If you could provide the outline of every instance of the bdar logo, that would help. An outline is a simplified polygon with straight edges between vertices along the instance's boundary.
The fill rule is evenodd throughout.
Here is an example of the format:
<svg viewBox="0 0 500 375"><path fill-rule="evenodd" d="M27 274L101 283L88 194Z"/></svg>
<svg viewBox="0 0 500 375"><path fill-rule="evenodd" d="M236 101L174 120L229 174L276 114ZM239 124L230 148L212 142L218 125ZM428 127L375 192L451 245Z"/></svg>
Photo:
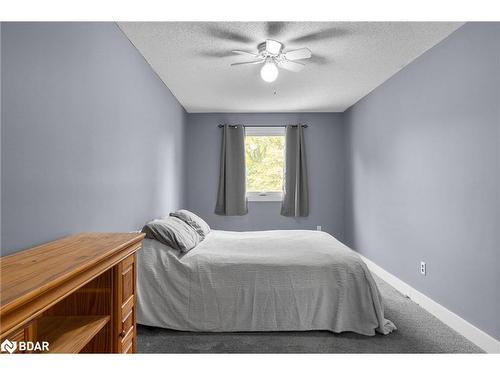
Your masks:
<svg viewBox="0 0 500 375"><path fill-rule="evenodd" d="M28 341L11 341L7 339L2 342L0 346L0 352L6 352L13 353L17 350L22 353L27 352L29 353L43 351L49 351L49 342L45 341L34 341L36 342Z"/></svg>
<svg viewBox="0 0 500 375"><path fill-rule="evenodd" d="M17 342L13 341L13 342L7 339L5 340L4 340L0 346L1 353L2 352L9 352L11 355L17 348Z"/></svg>

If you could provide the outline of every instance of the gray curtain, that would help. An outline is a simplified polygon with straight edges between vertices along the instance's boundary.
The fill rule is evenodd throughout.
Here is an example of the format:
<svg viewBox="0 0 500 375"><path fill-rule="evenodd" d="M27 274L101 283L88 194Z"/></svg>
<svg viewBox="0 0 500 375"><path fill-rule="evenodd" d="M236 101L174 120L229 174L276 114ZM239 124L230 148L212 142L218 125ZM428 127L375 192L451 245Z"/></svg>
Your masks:
<svg viewBox="0 0 500 375"><path fill-rule="evenodd" d="M285 164L285 179L283 197L281 209L281 215L286 216L308 216L309 212L308 192L307 169L305 153L304 129L301 125L295 126L289 125L286 127Z"/></svg>
<svg viewBox="0 0 500 375"><path fill-rule="evenodd" d="M248 211L246 193L245 146L244 141L245 134L244 127L240 125L233 126L225 125L223 129L220 165L220 170L219 183L215 213L219 215L231 216L234 215L245 215Z"/></svg>

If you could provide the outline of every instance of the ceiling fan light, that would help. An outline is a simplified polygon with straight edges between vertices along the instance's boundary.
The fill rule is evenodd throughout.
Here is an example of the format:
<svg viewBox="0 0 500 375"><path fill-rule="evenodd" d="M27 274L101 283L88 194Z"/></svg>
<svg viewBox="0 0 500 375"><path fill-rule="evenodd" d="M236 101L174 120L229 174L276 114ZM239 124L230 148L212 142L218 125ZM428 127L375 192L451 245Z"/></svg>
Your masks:
<svg viewBox="0 0 500 375"><path fill-rule="evenodd" d="M267 39L266 42L266 51L269 53L274 55L278 55L281 51L282 48L282 44L281 43L271 39Z"/></svg>
<svg viewBox="0 0 500 375"><path fill-rule="evenodd" d="M279 73L276 64L272 61L270 60L266 61L266 62L261 69L260 74L262 79L266 82L274 82L277 78Z"/></svg>

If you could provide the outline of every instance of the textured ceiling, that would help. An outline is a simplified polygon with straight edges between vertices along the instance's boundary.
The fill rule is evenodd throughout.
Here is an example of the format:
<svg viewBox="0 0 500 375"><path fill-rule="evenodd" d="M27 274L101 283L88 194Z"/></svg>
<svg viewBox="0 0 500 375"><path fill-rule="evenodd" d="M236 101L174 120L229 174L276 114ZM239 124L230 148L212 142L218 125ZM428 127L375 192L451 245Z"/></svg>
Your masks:
<svg viewBox="0 0 500 375"><path fill-rule="evenodd" d="M345 110L412 61L458 28L463 23L433 22L266 22L119 22L120 27L157 73L188 112L341 112ZM257 45L267 38L275 39L285 44L285 50L307 47L312 51L313 56L301 72L293 73L281 69L278 79L271 84L260 80L259 72L261 65L229 66L233 62L249 60L231 53L233 49L256 51Z"/></svg>

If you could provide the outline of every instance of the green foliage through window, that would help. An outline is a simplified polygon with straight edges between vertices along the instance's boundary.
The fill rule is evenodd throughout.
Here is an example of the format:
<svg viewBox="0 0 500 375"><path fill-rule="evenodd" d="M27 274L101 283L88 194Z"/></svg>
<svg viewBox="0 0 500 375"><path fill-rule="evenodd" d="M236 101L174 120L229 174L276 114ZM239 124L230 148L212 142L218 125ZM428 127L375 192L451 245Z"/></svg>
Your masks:
<svg viewBox="0 0 500 375"><path fill-rule="evenodd" d="M247 186L247 191L252 192L278 192L282 191L284 168L284 158L285 136L245 136Z"/></svg>

